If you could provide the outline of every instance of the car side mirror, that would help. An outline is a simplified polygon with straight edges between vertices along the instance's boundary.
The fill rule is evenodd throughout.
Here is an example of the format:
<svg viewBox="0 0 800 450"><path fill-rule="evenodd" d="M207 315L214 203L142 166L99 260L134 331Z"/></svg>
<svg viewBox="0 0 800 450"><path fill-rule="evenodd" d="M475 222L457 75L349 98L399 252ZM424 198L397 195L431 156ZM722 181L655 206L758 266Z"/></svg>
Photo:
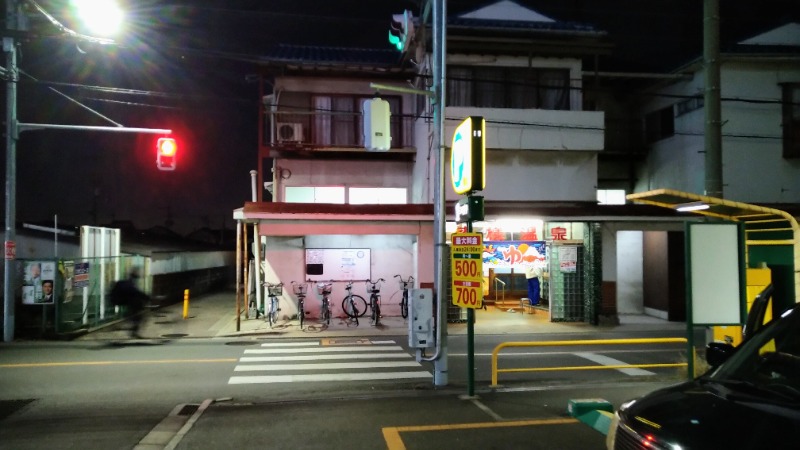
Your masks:
<svg viewBox="0 0 800 450"><path fill-rule="evenodd" d="M710 366L717 367L726 361L735 351L735 347L730 344L719 342L712 342L706 345L706 360Z"/></svg>

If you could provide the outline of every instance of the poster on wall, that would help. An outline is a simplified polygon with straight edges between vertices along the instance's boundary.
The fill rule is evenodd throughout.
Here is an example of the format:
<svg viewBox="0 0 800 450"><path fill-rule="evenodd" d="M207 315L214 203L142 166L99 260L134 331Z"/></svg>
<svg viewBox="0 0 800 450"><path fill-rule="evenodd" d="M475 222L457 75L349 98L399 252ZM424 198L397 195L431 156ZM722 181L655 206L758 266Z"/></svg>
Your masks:
<svg viewBox="0 0 800 450"><path fill-rule="evenodd" d="M483 256L483 260L484 268L507 268L524 265L536 262L544 263L546 256L546 241L484 241Z"/></svg>
<svg viewBox="0 0 800 450"><path fill-rule="evenodd" d="M25 263L24 272L24 278L22 288L22 304L53 304L55 300L55 282L56 276L55 262L49 261L29 261Z"/></svg>
<svg viewBox="0 0 800 450"><path fill-rule="evenodd" d="M559 249L559 261L560 271L563 273L575 273L577 266L577 246L560 246Z"/></svg>
<svg viewBox="0 0 800 450"><path fill-rule="evenodd" d="M305 253L306 263L306 279L313 281L362 281L371 278L371 256L370 249L306 249Z"/></svg>

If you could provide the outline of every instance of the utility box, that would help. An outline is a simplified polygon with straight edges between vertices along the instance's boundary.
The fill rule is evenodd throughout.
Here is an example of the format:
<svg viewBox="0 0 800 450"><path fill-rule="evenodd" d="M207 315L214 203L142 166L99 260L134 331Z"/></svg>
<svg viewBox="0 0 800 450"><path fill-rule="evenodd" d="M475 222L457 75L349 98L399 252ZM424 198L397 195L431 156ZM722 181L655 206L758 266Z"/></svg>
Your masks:
<svg viewBox="0 0 800 450"><path fill-rule="evenodd" d="M391 119L390 106L388 101L378 98L364 100L362 107L363 119L364 141L365 148L369 151L377 151L384 152L390 150L391 146L390 119Z"/></svg>
<svg viewBox="0 0 800 450"><path fill-rule="evenodd" d="M409 317L409 347L414 348L429 348L434 346L433 292L431 288L422 288L420 289L411 289L409 297L410 302Z"/></svg>

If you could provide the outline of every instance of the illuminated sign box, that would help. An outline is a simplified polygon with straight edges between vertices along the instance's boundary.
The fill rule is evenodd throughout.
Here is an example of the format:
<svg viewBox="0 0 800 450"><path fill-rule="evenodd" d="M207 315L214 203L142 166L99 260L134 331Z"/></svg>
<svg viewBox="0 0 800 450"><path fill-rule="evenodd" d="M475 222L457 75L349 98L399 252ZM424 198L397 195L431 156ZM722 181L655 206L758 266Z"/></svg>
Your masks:
<svg viewBox="0 0 800 450"><path fill-rule="evenodd" d="M453 138L451 157L451 172L453 187L456 193L465 194L475 191L479 191L485 189L485 121L483 117L475 116L470 116L461 123L455 130Z"/></svg>

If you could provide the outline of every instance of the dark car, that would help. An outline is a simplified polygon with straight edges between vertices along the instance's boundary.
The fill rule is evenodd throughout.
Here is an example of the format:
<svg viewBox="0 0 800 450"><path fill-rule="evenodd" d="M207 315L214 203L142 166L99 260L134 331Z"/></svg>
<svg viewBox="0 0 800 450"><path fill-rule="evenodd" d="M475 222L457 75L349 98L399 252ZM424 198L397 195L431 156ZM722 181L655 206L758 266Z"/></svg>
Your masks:
<svg viewBox="0 0 800 450"><path fill-rule="evenodd" d="M771 322L750 334L739 347L734 348L726 344L709 345L707 358L712 365L720 364L695 380L658 390L621 406L614 417L607 438L608 450L649 449L686 450L693 449L755 449L800 448L800 305L796 305Z"/></svg>

